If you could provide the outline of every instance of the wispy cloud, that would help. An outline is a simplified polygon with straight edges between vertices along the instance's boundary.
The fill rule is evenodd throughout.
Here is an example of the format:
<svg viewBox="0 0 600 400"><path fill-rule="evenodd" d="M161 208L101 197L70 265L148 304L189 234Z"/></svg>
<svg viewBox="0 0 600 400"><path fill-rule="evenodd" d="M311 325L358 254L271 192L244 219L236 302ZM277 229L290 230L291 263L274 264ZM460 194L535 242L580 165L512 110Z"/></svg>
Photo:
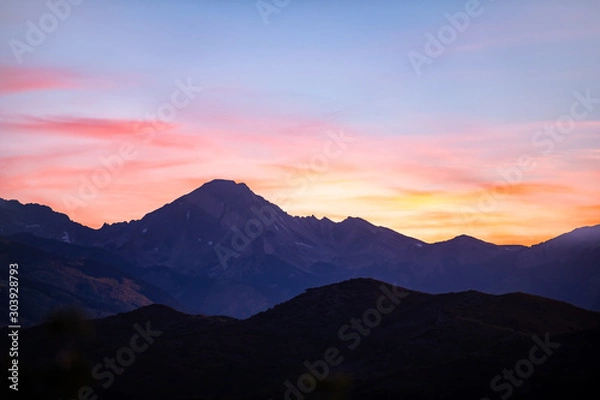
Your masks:
<svg viewBox="0 0 600 400"><path fill-rule="evenodd" d="M75 89L81 87L81 77L77 74L68 70L48 68L29 68L15 67L4 65L0 65L0 95L14 94L22 92L41 91L56 89Z"/></svg>

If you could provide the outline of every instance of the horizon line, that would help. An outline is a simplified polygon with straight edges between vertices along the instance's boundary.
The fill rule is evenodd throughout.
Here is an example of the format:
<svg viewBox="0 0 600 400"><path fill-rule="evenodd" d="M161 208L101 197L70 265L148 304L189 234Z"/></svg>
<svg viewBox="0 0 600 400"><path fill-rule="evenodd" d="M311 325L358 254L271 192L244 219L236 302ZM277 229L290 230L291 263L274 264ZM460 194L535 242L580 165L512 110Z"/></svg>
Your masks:
<svg viewBox="0 0 600 400"><path fill-rule="evenodd" d="M416 240L428 245L438 244L448 242L461 237L465 237L477 240L484 243L502 247L519 246L528 248L545 243L560 236L571 233L578 229L599 227L600 223L592 225L576 226L570 230L548 238L540 242L528 245L516 243L502 244L493 243L465 233L460 233L447 239L430 242L410 236L390 227L381 225L377 225L362 217L348 215L343 220L337 221L331 217L325 215L320 218L313 214L309 215L293 215L284 210L276 203L270 201L253 191L248 184L242 181L237 181L233 179L218 178L214 178L203 183L203 184L188 192L179 196L155 209L145 212L141 218L135 219L110 222L105 222L97 228L85 224L74 219L68 213L58 211L46 204L32 202L28 203L24 203L17 199L7 199L1 196L0 199L7 202L11 201L15 201L24 206L31 205L46 207L55 213L65 215L72 222L80 225L91 230L98 231L107 226L122 224L127 224L140 221L150 214L174 202L195 192L208 184L216 182L224 182L231 183L235 185L244 186L255 196L261 198L271 205L275 206L287 215L293 218L314 218L320 221L327 219L333 223L338 224L350 219L358 219L364 221L377 228L386 229L410 239Z"/></svg>

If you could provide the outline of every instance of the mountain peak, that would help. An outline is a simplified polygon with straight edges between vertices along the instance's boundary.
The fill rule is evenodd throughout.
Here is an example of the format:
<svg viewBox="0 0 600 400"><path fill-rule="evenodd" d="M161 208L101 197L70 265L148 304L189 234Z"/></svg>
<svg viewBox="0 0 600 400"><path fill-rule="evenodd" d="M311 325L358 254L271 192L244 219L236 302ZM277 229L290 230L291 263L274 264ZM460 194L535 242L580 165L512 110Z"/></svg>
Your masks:
<svg viewBox="0 0 600 400"><path fill-rule="evenodd" d="M248 199L256 196L248 186L244 183L231 180L221 179L215 179L204 184L184 197L206 196L206 195L223 201L230 200Z"/></svg>
<svg viewBox="0 0 600 400"><path fill-rule="evenodd" d="M470 241L475 240L479 241L480 240L472 236L464 234L462 234L457 236L450 240L455 240Z"/></svg>
<svg viewBox="0 0 600 400"><path fill-rule="evenodd" d="M235 189L242 189L250 190L246 184L242 182L237 182L233 180L223 179L214 179L202 185L200 189L204 188L206 190L212 190Z"/></svg>
<svg viewBox="0 0 600 400"><path fill-rule="evenodd" d="M356 227L362 227L366 226L369 227L373 226L371 223L361 218L355 217L350 217L350 216L340 222L343 224Z"/></svg>
<svg viewBox="0 0 600 400"><path fill-rule="evenodd" d="M600 225L596 225L594 226L586 226L577 228L569 232L548 240L539 244L540 245L550 244L561 245L583 244L587 245L592 244L597 244L600 240Z"/></svg>
<svg viewBox="0 0 600 400"><path fill-rule="evenodd" d="M236 185L238 184L235 180L229 179L216 178L203 184L202 186L217 185Z"/></svg>
<svg viewBox="0 0 600 400"><path fill-rule="evenodd" d="M449 240L440 242L438 243L453 243L470 244L468 243L476 244L493 245L493 244L486 242L482 240L465 234L461 234Z"/></svg>

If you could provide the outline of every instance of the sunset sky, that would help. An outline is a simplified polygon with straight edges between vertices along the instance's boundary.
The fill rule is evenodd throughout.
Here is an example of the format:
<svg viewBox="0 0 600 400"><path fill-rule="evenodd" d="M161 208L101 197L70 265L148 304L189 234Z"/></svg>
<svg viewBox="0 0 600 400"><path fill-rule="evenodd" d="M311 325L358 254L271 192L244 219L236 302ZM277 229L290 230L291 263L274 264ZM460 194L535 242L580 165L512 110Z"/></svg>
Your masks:
<svg viewBox="0 0 600 400"><path fill-rule="evenodd" d="M600 2L551 0L470 2L445 0L436 2L300 0L256 2L252 0L162 1L155 0L1 1L0 5L0 198L45 204L79 222L95 228L105 223L136 219L217 177L247 183L252 190L294 215L326 216L336 221L352 215L429 242L445 240L464 233L495 243L533 244L582 226L600 224Z"/></svg>

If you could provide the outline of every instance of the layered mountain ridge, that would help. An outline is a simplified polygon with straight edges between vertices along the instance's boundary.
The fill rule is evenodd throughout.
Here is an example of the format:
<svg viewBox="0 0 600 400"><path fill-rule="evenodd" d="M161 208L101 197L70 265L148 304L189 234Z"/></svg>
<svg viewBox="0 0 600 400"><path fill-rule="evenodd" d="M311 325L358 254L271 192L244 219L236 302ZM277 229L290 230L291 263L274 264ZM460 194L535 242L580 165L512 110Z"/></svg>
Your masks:
<svg viewBox="0 0 600 400"><path fill-rule="evenodd" d="M83 385L100 398L123 399L300 399L298 388L313 375L319 378L305 398L386 399L390 398L437 399L508 397L534 399L570 397L592 399L600 394L597 382L600 314L575 307L566 303L525 294L489 295L473 291L433 295L398 287L372 279L354 279L308 290L290 300L245 320L185 314L161 305L146 306L135 311L85 322L74 315L58 315L47 323L22 331L20 364L28 366L21 371L21 390L30 398L75 398ZM145 331L148 345L110 381L103 363L110 356L119 360L130 339L141 330ZM517 369L517 376L523 377L521 363L533 354L544 362L536 362L533 373L512 387L503 371ZM374 320L373 309L385 311ZM500 377L497 385L490 386L496 375Z"/></svg>
<svg viewBox="0 0 600 400"><path fill-rule="evenodd" d="M464 235L439 243L427 243L355 217L336 222L323 218L291 216L276 205L253 193L247 185L225 180L214 180L135 221L107 224L96 230L81 225L45 206L21 204L14 200L0 200L0 235L8 240L35 247L40 245L19 235L27 233L56 243L43 249L58 256L86 258L72 248L59 247L58 243L99 250L114 257L111 262L140 281L163 291L170 296L187 312L245 318L291 298L309 288L359 277L375 278L424 292L439 293L472 289L495 294L520 291L565 301L589 309L600 311L600 226L581 228L535 246L499 246Z"/></svg>

